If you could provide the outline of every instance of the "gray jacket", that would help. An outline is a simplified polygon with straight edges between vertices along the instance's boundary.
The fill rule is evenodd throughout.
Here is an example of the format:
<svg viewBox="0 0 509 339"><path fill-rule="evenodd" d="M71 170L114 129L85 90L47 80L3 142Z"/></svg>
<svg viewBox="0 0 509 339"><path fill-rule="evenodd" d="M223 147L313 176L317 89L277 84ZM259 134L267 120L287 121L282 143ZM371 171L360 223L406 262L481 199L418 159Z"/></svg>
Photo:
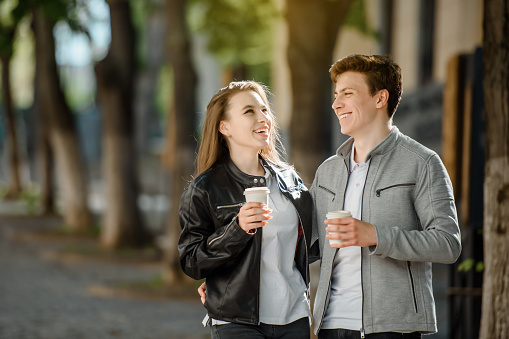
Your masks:
<svg viewBox="0 0 509 339"><path fill-rule="evenodd" d="M364 333L400 331L416 331L424 333L432 333L437 331L434 299L432 291L432 263L454 263L461 253L460 233L458 225L452 185L446 170L437 154L403 134L394 126L390 135L367 155L366 161L371 159L363 192L362 207L362 220L375 225L378 245L362 248L362 290L363 294L362 317ZM314 240L318 237L321 260L321 269L314 310L314 322L315 334L320 328L328 303L335 249L331 248L325 236L325 216L328 211L342 210L349 174L349 159L354 139L349 139L338 149L337 154L326 160L317 171L311 190L314 201Z"/></svg>

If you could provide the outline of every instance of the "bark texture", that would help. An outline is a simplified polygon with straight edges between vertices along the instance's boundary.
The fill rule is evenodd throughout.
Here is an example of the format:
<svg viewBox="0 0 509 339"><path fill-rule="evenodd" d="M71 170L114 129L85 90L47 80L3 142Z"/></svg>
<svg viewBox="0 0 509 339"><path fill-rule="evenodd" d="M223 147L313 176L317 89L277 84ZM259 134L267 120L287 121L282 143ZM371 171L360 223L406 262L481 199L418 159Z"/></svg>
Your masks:
<svg viewBox="0 0 509 339"><path fill-rule="evenodd" d="M136 171L137 167L135 152L133 97L134 93L135 59L135 51L134 30L131 18L131 12L129 2L125 0L109 0L112 38L108 56L96 65L96 71L98 87L98 97L103 113L103 166L106 195L106 205L101 234L101 243L104 247L113 249L125 246L140 246L146 244L149 239L149 234L143 224L141 214L137 202L139 191Z"/></svg>
<svg viewBox="0 0 509 339"><path fill-rule="evenodd" d="M484 260L485 266L483 286L483 297L480 338L485 339L501 339L509 337L509 198L509 38L509 2L502 0L485 0L484 15L484 39L483 48L484 96L487 144L484 192Z"/></svg>
<svg viewBox="0 0 509 339"><path fill-rule="evenodd" d="M1 55L2 73L2 93L5 110L8 139L9 162L10 174L10 182L8 192L6 197L9 198L14 199L18 198L22 190L20 171L20 159L16 124L13 106L10 79L10 65L11 55Z"/></svg>
<svg viewBox="0 0 509 339"><path fill-rule="evenodd" d="M53 153L55 157L59 188L61 190L62 210L65 223L72 231L88 231L92 224L91 215L87 203L88 190L86 184L85 169L79 146L74 119L66 101L60 85L55 58L55 44L53 34L54 23L45 17L42 10L34 10L33 23L35 38L36 68L36 95L39 106L40 118L45 121L46 133Z"/></svg>
<svg viewBox="0 0 509 339"><path fill-rule="evenodd" d="M164 276L166 283L171 284L181 281L184 277L180 265L177 243L180 232L178 213L180 198L189 181L194 170L194 163L196 146L195 133L197 115L195 105L197 77L192 61L190 37L185 18L186 0L167 0L168 24L168 46L169 58L173 71L174 84L173 103L167 128L167 150L164 161L171 174L172 181L170 214L167 223L167 239L165 249L165 267Z"/></svg>
<svg viewBox="0 0 509 339"><path fill-rule="evenodd" d="M292 97L292 116L290 126L290 161L295 164L305 183L311 185L316 169L320 163L330 156L331 146L331 104L332 85L328 71L332 63L332 57L338 31L345 19L351 4L351 0L336 1L320 0L287 0L286 4L289 33L288 60L291 74Z"/></svg>

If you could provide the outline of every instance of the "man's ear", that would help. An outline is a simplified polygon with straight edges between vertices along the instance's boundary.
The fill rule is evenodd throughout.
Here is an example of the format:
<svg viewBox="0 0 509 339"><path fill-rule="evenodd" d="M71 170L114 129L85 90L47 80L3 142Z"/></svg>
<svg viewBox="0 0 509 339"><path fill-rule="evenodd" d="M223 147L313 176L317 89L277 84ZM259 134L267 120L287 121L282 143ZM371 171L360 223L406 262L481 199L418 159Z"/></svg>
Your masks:
<svg viewBox="0 0 509 339"><path fill-rule="evenodd" d="M382 108L388 103L389 93L386 89L383 89L378 92L378 98L376 103L376 107L378 108Z"/></svg>
<svg viewBox="0 0 509 339"><path fill-rule="evenodd" d="M223 134L225 136L230 136L229 129L229 125L227 121L221 120L219 126L219 132Z"/></svg>

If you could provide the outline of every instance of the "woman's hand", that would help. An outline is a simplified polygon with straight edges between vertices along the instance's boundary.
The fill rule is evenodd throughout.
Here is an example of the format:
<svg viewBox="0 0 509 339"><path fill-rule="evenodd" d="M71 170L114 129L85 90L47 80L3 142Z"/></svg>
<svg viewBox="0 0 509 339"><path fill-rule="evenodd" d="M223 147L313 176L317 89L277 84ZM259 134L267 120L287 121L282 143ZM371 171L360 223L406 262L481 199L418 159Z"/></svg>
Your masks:
<svg viewBox="0 0 509 339"><path fill-rule="evenodd" d="M200 296L202 304L204 304L206 299L206 286L204 281L197 290Z"/></svg>
<svg viewBox="0 0 509 339"><path fill-rule="evenodd" d="M239 212L238 217L238 223L241 228L245 231L249 233L254 229L265 226L272 217L267 214L273 211L264 204L257 202L248 202L242 206Z"/></svg>

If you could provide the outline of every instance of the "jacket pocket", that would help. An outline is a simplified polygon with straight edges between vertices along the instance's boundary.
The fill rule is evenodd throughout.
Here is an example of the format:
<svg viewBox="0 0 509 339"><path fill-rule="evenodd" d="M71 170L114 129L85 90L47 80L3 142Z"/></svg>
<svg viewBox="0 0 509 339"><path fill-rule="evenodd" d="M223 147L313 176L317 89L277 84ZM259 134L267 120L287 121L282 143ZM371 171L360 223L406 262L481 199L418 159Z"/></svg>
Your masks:
<svg viewBox="0 0 509 339"><path fill-rule="evenodd" d="M409 187L417 185L414 183L400 183L402 184L397 184L388 186L383 188L377 189L375 192L377 197L380 197L382 192L386 190L387 190L399 187Z"/></svg>
<svg viewBox="0 0 509 339"><path fill-rule="evenodd" d="M231 204L223 205L219 205L215 208L219 210L220 209L231 208L240 207L244 205L245 204L244 202L240 202L240 203Z"/></svg>
<svg viewBox="0 0 509 339"><path fill-rule="evenodd" d="M410 284L413 300L415 312L418 313L418 308L416 295L414 277L412 271L411 263L409 262L407 262L407 267L409 275L410 280Z"/></svg>
<svg viewBox="0 0 509 339"><path fill-rule="evenodd" d="M319 188L332 195L332 200L333 202L336 196L336 193L329 189L321 185L318 185Z"/></svg>

